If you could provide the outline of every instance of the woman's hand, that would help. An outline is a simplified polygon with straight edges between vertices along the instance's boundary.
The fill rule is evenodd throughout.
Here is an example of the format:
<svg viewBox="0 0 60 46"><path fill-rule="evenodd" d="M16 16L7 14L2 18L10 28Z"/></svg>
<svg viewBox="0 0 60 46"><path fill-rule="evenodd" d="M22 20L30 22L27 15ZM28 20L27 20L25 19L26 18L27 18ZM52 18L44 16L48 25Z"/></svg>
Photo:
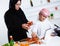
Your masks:
<svg viewBox="0 0 60 46"><path fill-rule="evenodd" d="M33 26L33 22L32 21L28 21L30 22L27 22L27 24L25 23L26 24L22 24L22 28L28 30L29 29L32 24Z"/></svg>
<svg viewBox="0 0 60 46"><path fill-rule="evenodd" d="M29 28L28 24L22 24L22 28L28 30L30 27Z"/></svg>

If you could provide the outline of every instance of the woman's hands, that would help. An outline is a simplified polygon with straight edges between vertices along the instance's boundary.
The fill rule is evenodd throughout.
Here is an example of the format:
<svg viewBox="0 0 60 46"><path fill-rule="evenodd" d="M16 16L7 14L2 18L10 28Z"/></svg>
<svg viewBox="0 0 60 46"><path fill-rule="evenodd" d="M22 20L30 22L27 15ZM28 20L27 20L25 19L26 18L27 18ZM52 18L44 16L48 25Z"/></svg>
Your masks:
<svg viewBox="0 0 60 46"><path fill-rule="evenodd" d="M22 24L22 28L28 30L30 27L29 28L28 24Z"/></svg>
<svg viewBox="0 0 60 46"><path fill-rule="evenodd" d="M28 30L29 29L32 24L33 26L33 22L31 21L28 22L23 24L22 23L22 28Z"/></svg>

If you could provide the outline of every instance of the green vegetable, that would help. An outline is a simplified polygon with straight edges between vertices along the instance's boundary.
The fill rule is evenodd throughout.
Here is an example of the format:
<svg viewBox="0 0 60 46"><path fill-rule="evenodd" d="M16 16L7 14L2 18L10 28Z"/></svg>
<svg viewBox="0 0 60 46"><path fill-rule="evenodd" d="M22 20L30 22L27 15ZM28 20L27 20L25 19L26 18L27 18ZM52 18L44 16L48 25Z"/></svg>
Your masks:
<svg viewBox="0 0 60 46"><path fill-rule="evenodd" d="M10 42L10 46L13 46L14 45L14 41L12 39Z"/></svg>

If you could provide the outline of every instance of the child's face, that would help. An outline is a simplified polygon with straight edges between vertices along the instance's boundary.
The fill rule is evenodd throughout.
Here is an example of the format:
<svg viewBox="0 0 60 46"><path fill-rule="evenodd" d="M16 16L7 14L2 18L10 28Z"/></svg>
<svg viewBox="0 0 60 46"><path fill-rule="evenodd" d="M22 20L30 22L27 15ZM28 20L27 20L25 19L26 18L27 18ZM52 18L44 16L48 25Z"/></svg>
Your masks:
<svg viewBox="0 0 60 46"><path fill-rule="evenodd" d="M47 17L46 17L41 14L40 16L39 14L39 19L40 21L44 21Z"/></svg>

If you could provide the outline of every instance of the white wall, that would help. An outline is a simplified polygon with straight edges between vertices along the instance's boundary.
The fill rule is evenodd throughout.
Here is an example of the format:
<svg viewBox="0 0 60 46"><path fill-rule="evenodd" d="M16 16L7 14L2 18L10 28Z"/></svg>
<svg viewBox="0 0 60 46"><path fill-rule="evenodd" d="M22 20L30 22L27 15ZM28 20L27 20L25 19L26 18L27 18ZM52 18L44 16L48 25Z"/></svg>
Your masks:
<svg viewBox="0 0 60 46"><path fill-rule="evenodd" d="M7 38L7 29L4 22L4 14L7 9L8 9L8 5L9 1L7 0L1 0L0 3L0 45L1 45L7 42L8 41Z"/></svg>
<svg viewBox="0 0 60 46"><path fill-rule="evenodd" d="M39 11L43 8L46 8L50 10L50 12L54 14L54 19L50 21L54 21L52 22L55 23L60 26L60 21L59 23L60 19L59 21L60 17L60 0L51 0L50 4L49 2L48 4L47 0L32 0L33 2L33 7L31 7L29 1L26 0L27 4L26 6L24 3L24 7L22 4L22 8L24 11L28 20L33 20L35 23L37 20ZM58 10L55 10L55 7L58 7ZM25 1L24 2L25 4ZM42 2L42 3L41 4L41 2Z"/></svg>
<svg viewBox="0 0 60 46"><path fill-rule="evenodd" d="M60 26L60 21L59 23L60 19L59 21L60 17L60 0L51 0L51 3L49 3L45 0L31 0L33 1L33 5L35 6L31 7L30 4L29 0L22 0L22 5L21 6L27 18L27 19L31 21L31 20L35 22L37 21L38 14L41 9L43 8L47 8L51 11L49 12L53 12L54 14L54 20L53 18L52 22L55 23ZM7 10L9 5L9 0L1 0L0 3L0 45L1 45L8 42L7 37L7 30L4 20L4 14ZM56 5L58 8L58 10L56 12L54 8Z"/></svg>

